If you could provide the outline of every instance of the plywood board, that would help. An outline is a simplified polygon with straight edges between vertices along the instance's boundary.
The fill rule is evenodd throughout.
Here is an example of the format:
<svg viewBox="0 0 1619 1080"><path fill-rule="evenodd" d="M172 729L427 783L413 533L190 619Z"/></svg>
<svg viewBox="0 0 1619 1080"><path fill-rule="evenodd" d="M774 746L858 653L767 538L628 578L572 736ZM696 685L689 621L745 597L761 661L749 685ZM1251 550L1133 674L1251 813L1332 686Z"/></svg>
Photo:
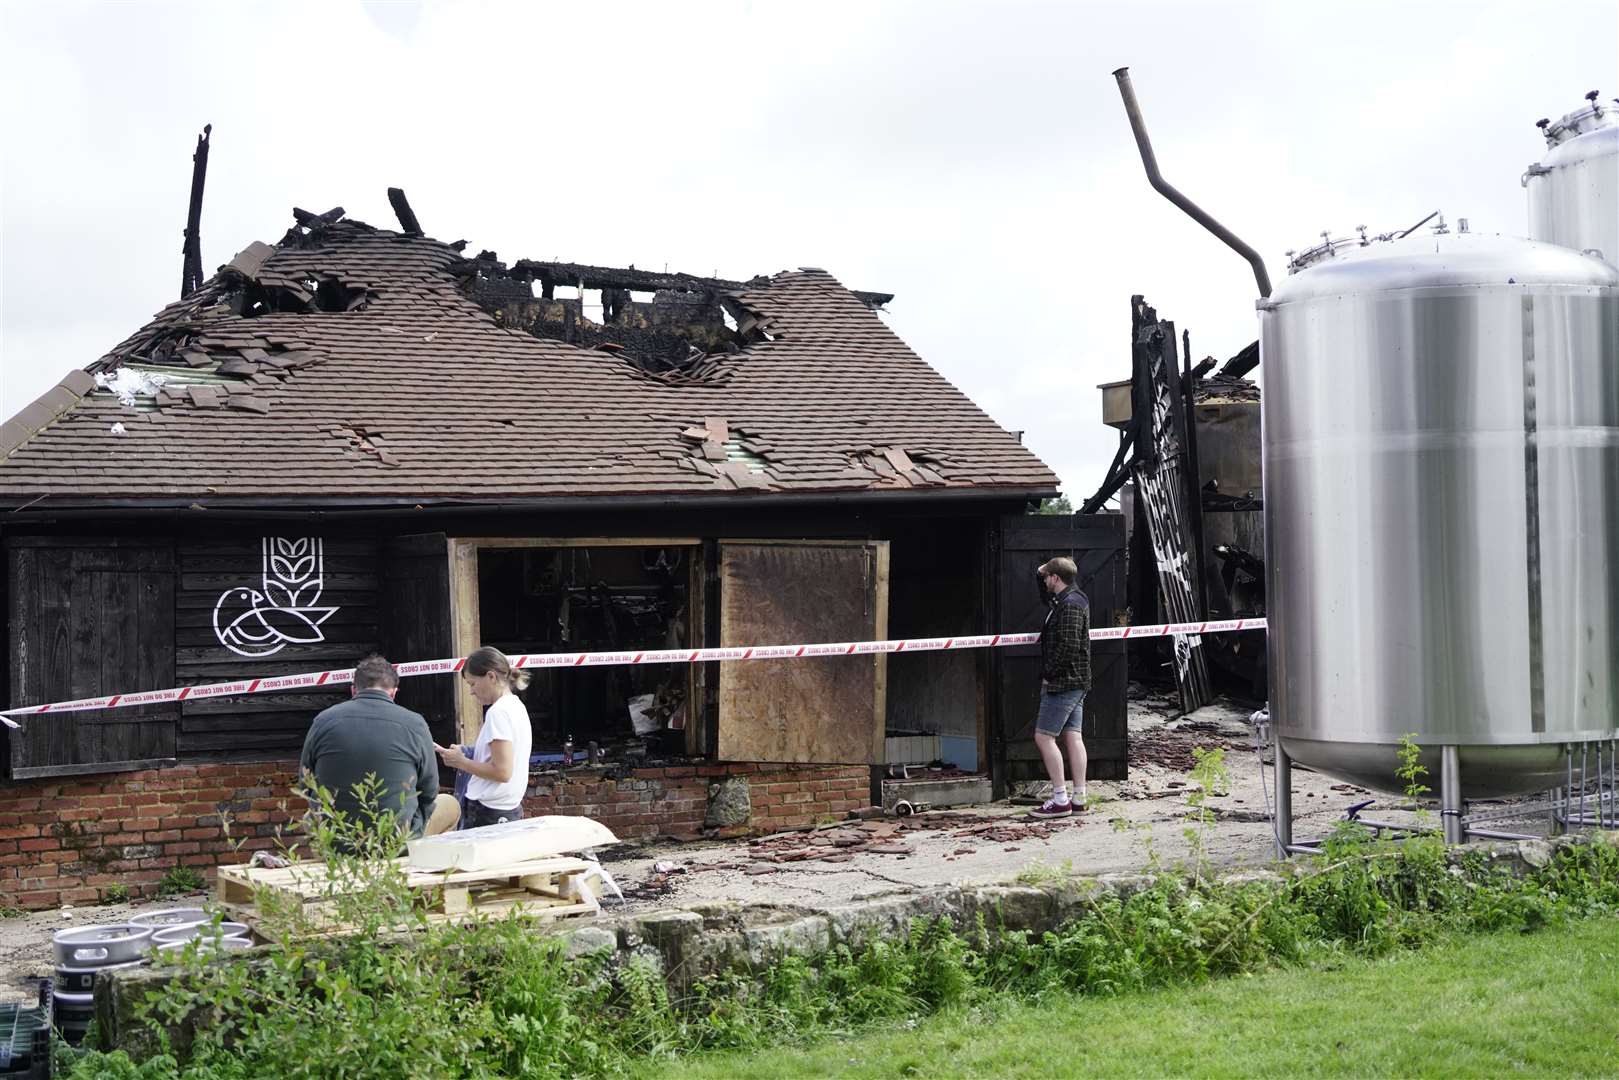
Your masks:
<svg viewBox="0 0 1619 1080"><path fill-rule="evenodd" d="M478 568L477 549L479 541L457 539L450 543L448 552L451 593L451 614L456 656L465 657L480 646L480 620L478 602ZM473 745L481 728L483 711L457 677L456 715L460 744Z"/></svg>
<svg viewBox="0 0 1619 1080"><path fill-rule="evenodd" d="M718 755L721 760L819 764L876 764L883 758L886 657L878 655L735 662L720 664ZM720 545L721 645L789 644L873 640L886 634L886 542L727 542Z"/></svg>

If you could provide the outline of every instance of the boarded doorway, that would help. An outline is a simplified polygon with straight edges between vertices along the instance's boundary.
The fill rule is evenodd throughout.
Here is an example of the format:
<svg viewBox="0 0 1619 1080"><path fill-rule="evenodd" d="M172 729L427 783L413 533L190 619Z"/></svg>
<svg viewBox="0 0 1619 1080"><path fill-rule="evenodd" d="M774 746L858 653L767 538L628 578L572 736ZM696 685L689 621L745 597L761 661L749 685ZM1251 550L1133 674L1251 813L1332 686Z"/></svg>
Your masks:
<svg viewBox="0 0 1619 1080"><path fill-rule="evenodd" d="M877 764L883 760L886 656L879 654L723 663L720 667L717 754L720 760L816 764ZM887 637L888 544L884 541L730 541L720 543L721 645L775 645L876 640Z"/></svg>

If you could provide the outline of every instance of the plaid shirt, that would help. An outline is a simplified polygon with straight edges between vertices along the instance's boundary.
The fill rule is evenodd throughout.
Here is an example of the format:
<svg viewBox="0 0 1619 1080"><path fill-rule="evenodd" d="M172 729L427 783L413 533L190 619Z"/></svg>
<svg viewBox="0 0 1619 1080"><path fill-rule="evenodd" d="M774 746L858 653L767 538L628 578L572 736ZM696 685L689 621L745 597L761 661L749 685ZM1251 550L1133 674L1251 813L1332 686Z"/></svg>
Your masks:
<svg viewBox="0 0 1619 1080"><path fill-rule="evenodd" d="M1054 598L1040 634L1043 689L1049 692L1060 692L1090 688L1090 630L1088 598L1071 585Z"/></svg>

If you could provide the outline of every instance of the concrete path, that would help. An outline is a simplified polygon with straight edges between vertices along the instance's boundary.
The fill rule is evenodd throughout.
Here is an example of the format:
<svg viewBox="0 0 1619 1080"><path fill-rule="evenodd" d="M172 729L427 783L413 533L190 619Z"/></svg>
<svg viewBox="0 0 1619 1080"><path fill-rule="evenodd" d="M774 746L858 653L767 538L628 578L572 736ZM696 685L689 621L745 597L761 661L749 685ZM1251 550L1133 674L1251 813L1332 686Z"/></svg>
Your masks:
<svg viewBox="0 0 1619 1080"><path fill-rule="evenodd" d="M1220 702L1178 719L1168 698L1143 695L1130 702L1131 756L1129 780L1091 784L1091 806L1082 816L1051 822L1034 822L1024 806L1001 804L967 810L927 812L912 818L853 822L757 841L663 843L606 853L603 862L630 898L620 910L631 912L721 900L815 908L902 889L921 890L955 883L988 884L1059 869L1089 874L1189 865L1192 847L1187 837L1192 748L1224 748L1230 792L1206 800L1216 817L1203 840L1204 857L1211 866L1262 865L1274 859L1274 841L1245 707ZM198 897L178 897L159 903L125 904L34 913L0 920L0 1001L32 998L31 978L51 973L50 935L63 927L121 921L137 911L196 903ZM1295 772L1295 835L1302 839L1323 835L1349 804L1370 797L1361 790L1300 769ZM1383 818L1402 819L1397 799L1379 798L1377 813Z"/></svg>

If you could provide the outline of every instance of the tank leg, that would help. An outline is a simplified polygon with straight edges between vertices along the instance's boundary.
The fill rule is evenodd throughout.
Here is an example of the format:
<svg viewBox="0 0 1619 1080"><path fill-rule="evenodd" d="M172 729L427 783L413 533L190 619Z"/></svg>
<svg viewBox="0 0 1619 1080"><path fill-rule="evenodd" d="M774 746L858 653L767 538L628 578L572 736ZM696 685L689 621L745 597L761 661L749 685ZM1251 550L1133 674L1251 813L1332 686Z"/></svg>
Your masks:
<svg viewBox="0 0 1619 1080"><path fill-rule="evenodd" d="M1461 783L1458 746L1453 745L1441 746L1441 817L1445 842L1449 844L1459 844L1465 841L1465 830L1462 820L1462 808Z"/></svg>
<svg viewBox="0 0 1619 1080"><path fill-rule="evenodd" d="M1562 834L1564 830L1560 813L1565 791L1561 788L1554 788L1549 794L1550 807L1548 825L1548 836L1556 836Z"/></svg>
<svg viewBox="0 0 1619 1080"><path fill-rule="evenodd" d="M1288 859L1293 841L1293 829L1291 771L1291 761L1278 736L1275 741L1275 785L1274 830L1277 842L1277 854L1279 859Z"/></svg>

